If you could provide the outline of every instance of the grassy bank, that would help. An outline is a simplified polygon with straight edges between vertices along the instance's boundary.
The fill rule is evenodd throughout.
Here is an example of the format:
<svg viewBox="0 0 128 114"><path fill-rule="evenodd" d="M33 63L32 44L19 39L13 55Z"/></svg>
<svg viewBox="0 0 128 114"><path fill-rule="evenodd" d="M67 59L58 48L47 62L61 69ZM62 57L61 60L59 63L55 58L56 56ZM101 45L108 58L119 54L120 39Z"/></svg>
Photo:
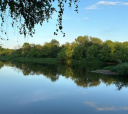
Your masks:
<svg viewBox="0 0 128 114"><path fill-rule="evenodd" d="M56 58L32 58L22 57L14 58L10 56L6 56L2 57L1 55L0 60L7 61L13 61L24 62L33 63L37 63L50 64L56 64L60 63L58 59Z"/></svg>
<svg viewBox="0 0 128 114"><path fill-rule="evenodd" d="M24 62L35 63L50 64L58 64L62 62L57 58L33 58L23 57L19 57L15 58L11 56L0 56L0 60L7 61L13 61ZM70 64L66 64L69 65L78 65L78 64L82 66L86 66L85 65L89 67L94 66L94 63L97 69L98 66L102 66L100 65L104 63L97 58L91 59L82 58L78 60L72 60ZM67 63L65 62L64 62L65 64Z"/></svg>

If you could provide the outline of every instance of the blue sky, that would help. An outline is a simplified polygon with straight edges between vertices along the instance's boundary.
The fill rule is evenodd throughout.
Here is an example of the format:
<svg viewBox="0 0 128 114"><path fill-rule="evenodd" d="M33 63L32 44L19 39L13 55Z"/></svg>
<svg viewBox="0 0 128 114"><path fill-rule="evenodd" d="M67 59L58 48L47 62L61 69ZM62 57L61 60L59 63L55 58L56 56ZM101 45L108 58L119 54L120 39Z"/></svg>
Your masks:
<svg viewBox="0 0 128 114"><path fill-rule="evenodd" d="M5 29L8 33L8 35L9 41L0 41L3 45L3 47L8 48L12 48L16 47L20 44L22 46L24 42L39 44L43 45L46 42L50 42L52 38L53 39L59 40L60 44L64 44L66 42L71 42L75 40L78 36L82 36L87 35L97 37L104 41L107 40L118 41L123 42L128 40L128 1L126 0L109 0L111 1L105 0L102 1L98 0L80 0L79 7L79 13L74 12L74 7L70 8L66 5L65 4L65 9L63 17L63 30L66 34L65 38L60 32L58 36L54 36L53 34L56 29L57 18L57 14L54 14L52 20L51 18L49 23L44 23L42 27L38 25L35 26L36 32L33 37L27 36L25 39L24 36L20 35L19 34L16 28L12 28L7 24L6 25ZM11 23L10 22L10 20L9 19L6 23Z"/></svg>

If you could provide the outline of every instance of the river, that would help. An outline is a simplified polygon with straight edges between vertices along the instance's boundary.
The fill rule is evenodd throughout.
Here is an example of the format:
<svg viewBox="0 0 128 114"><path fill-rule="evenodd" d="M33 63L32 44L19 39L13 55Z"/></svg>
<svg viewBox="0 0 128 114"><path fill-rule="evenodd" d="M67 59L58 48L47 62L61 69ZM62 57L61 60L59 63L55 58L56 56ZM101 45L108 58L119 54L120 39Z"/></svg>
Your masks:
<svg viewBox="0 0 128 114"><path fill-rule="evenodd" d="M122 113L123 114L128 114L128 76L116 76L99 74L90 72L93 68L90 66L73 66L71 67L63 65L54 65L34 64L26 63L2 62L1 60L0 65L0 114L118 114Z"/></svg>

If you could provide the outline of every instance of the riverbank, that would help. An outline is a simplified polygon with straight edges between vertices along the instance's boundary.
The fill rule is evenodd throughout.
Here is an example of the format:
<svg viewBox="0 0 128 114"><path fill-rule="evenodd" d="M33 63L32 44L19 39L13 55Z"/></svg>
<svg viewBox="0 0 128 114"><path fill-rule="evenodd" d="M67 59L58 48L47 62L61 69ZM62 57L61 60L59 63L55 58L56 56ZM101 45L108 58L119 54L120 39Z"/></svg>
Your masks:
<svg viewBox="0 0 128 114"><path fill-rule="evenodd" d="M66 64L66 62L63 62L61 61L57 58L36 58L22 57L15 57L15 58L11 56L0 56L0 60L5 61L14 61L23 62L34 63L49 64ZM89 66L93 66L95 64L96 67L101 66L103 65L101 64L105 64L97 58L96 58L89 60L85 58L82 58L78 60L72 60L71 64L67 64L70 65L76 65L80 64L81 66L85 66L85 65L89 67Z"/></svg>
<svg viewBox="0 0 128 114"><path fill-rule="evenodd" d="M122 63L112 66L108 66L101 70L96 70L90 72L105 74L110 75L118 75L127 76L128 74L128 63Z"/></svg>
<svg viewBox="0 0 128 114"><path fill-rule="evenodd" d="M35 63L49 64L59 64L60 63L58 59L59 58L33 58L23 57L19 57L15 58L7 56L7 58L5 55L4 57L0 57L0 60L5 61L15 61L22 62Z"/></svg>
<svg viewBox="0 0 128 114"><path fill-rule="evenodd" d="M85 66L87 66L89 68L93 68L89 70L93 71L92 72L105 74L114 75L127 75L128 73L128 63L124 63L112 66L109 66L104 68L104 66L107 64L97 58L90 59L84 58L82 58L78 60L72 60L70 64L66 64L66 62L63 62L61 61L57 58L37 58L21 57L15 57L15 58L11 56L0 56L0 60L3 61L12 61L17 62L32 63L47 64L55 64L55 65L59 64L63 64L71 66L78 65L82 66L80 67ZM101 70L96 70L98 69L103 69Z"/></svg>

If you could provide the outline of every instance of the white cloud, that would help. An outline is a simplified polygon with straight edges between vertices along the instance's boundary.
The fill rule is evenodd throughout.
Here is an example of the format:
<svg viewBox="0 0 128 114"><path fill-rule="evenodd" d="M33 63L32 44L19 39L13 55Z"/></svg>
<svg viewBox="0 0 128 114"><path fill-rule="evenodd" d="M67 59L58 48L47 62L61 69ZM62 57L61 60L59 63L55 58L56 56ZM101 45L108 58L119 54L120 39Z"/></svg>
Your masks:
<svg viewBox="0 0 128 114"><path fill-rule="evenodd" d="M96 4L99 5L116 5L121 3L119 2L114 2L104 1L100 1Z"/></svg>
<svg viewBox="0 0 128 114"><path fill-rule="evenodd" d="M99 111L111 111L124 110L128 110L128 109L127 105L126 107L121 107L107 106L98 106L96 103L92 102L88 101L90 102L85 102L85 104Z"/></svg>
<svg viewBox="0 0 128 114"><path fill-rule="evenodd" d="M128 6L128 3L124 3L122 4Z"/></svg>
<svg viewBox="0 0 128 114"><path fill-rule="evenodd" d="M97 5L90 5L92 6L89 6L85 9L97 9Z"/></svg>
<svg viewBox="0 0 128 114"><path fill-rule="evenodd" d="M128 3L119 2L105 1L100 1L95 4L87 7L86 9L97 9L99 5L100 6L104 6L102 5L106 6L108 6L112 5L110 6L119 5L123 5L128 6Z"/></svg>
<svg viewBox="0 0 128 114"><path fill-rule="evenodd" d="M94 108L99 111L105 111L116 110L116 108L114 107L109 107L105 106L101 107L97 106L94 102L85 102L85 104Z"/></svg>
<svg viewBox="0 0 128 114"><path fill-rule="evenodd" d="M97 110L100 111L108 111L117 110L113 107L97 107Z"/></svg>
<svg viewBox="0 0 128 114"><path fill-rule="evenodd" d="M123 107L124 110L128 110L128 107Z"/></svg>
<svg viewBox="0 0 128 114"><path fill-rule="evenodd" d="M88 94L86 93L88 92L83 92L84 95Z"/></svg>
<svg viewBox="0 0 128 114"><path fill-rule="evenodd" d="M83 18L87 20L88 19L90 18Z"/></svg>

